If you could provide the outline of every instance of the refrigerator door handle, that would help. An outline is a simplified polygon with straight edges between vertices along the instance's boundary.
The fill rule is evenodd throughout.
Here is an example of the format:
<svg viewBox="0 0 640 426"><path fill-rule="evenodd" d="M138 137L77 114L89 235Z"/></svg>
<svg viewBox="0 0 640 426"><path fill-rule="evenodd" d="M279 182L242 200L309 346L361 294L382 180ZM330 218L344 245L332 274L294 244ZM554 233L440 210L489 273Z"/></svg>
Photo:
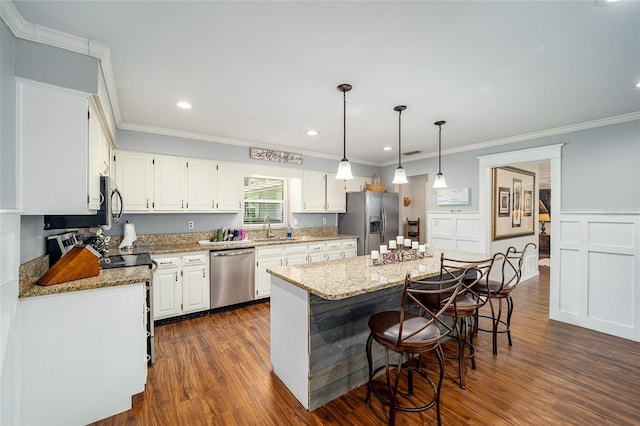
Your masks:
<svg viewBox="0 0 640 426"><path fill-rule="evenodd" d="M384 244L386 233L386 212L383 206L381 209L381 231L380 240L381 244Z"/></svg>

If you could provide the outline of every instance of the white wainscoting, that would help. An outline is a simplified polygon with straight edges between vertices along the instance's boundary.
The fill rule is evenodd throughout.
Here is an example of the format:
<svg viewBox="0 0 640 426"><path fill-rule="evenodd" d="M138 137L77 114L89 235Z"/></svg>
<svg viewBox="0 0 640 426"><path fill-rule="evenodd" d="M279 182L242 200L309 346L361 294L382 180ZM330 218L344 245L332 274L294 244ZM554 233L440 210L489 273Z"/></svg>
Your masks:
<svg viewBox="0 0 640 426"><path fill-rule="evenodd" d="M427 231L428 237L427 242L437 249L442 249L475 252L482 252L483 250L480 238L483 231L480 220L480 214L475 213L427 213Z"/></svg>
<svg viewBox="0 0 640 426"><path fill-rule="evenodd" d="M550 303L550 318L640 342L640 214L618 215L604 214L559 214L555 223L552 245L552 260L551 277L552 283L559 283L551 286Z"/></svg>

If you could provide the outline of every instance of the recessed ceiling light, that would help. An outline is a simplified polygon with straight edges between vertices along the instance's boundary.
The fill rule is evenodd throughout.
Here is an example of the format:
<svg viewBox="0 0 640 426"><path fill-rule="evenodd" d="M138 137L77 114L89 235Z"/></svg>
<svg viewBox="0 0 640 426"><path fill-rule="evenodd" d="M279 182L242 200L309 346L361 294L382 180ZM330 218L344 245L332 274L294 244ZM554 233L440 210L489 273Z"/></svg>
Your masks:
<svg viewBox="0 0 640 426"><path fill-rule="evenodd" d="M636 85L636 88L640 88L640 83L639 81Z"/></svg>
<svg viewBox="0 0 640 426"><path fill-rule="evenodd" d="M309 136L315 136L319 134L318 130L310 129L306 131L305 134Z"/></svg>
<svg viewBox="0 0 640 426"><path fill-rule="evenodd" d="M384 151L391 151L392 149L392 147L388 146L386 146L381 149Z"/></svg>
<svg viewBox="0 0 640 426"><path fill-rule="evenodd" d="M185 109L190 110L188 109L193 109L193 105L190 102L186 101L179 101L175 103L178 108Z"/></svg>

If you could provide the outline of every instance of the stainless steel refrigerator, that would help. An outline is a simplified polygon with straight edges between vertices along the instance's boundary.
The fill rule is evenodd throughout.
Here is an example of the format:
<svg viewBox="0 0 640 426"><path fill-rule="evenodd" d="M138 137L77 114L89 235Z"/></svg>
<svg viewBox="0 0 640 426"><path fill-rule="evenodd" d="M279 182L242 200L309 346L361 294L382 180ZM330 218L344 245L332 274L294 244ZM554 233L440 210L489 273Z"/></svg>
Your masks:
<svg viewBox="0 0 640 426"><path fill-rule="evenodd" d="M387 193L364 191L366 192L347 192L346 207L346 213L339 215L339 233L358 236L357 249L358 256L368 254L373 250L378 250L381 244L388 244L389 240L395 239L399 231L399 193Z"/></svg>

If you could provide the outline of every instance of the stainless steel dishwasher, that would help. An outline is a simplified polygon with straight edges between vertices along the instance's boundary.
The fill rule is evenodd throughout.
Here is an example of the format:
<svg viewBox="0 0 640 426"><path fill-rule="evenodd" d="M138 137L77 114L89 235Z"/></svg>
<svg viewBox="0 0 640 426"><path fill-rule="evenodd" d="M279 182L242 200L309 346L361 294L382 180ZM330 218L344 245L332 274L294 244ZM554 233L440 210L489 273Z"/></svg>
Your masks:
<svg viewBox="0 0 640 426"><path fill-rule="evenodd" d="M248 249L243 249L216 251L210 251L210 305L211 309L228 306L254 300L255 296L255 250L252 248Z"/></svg>

